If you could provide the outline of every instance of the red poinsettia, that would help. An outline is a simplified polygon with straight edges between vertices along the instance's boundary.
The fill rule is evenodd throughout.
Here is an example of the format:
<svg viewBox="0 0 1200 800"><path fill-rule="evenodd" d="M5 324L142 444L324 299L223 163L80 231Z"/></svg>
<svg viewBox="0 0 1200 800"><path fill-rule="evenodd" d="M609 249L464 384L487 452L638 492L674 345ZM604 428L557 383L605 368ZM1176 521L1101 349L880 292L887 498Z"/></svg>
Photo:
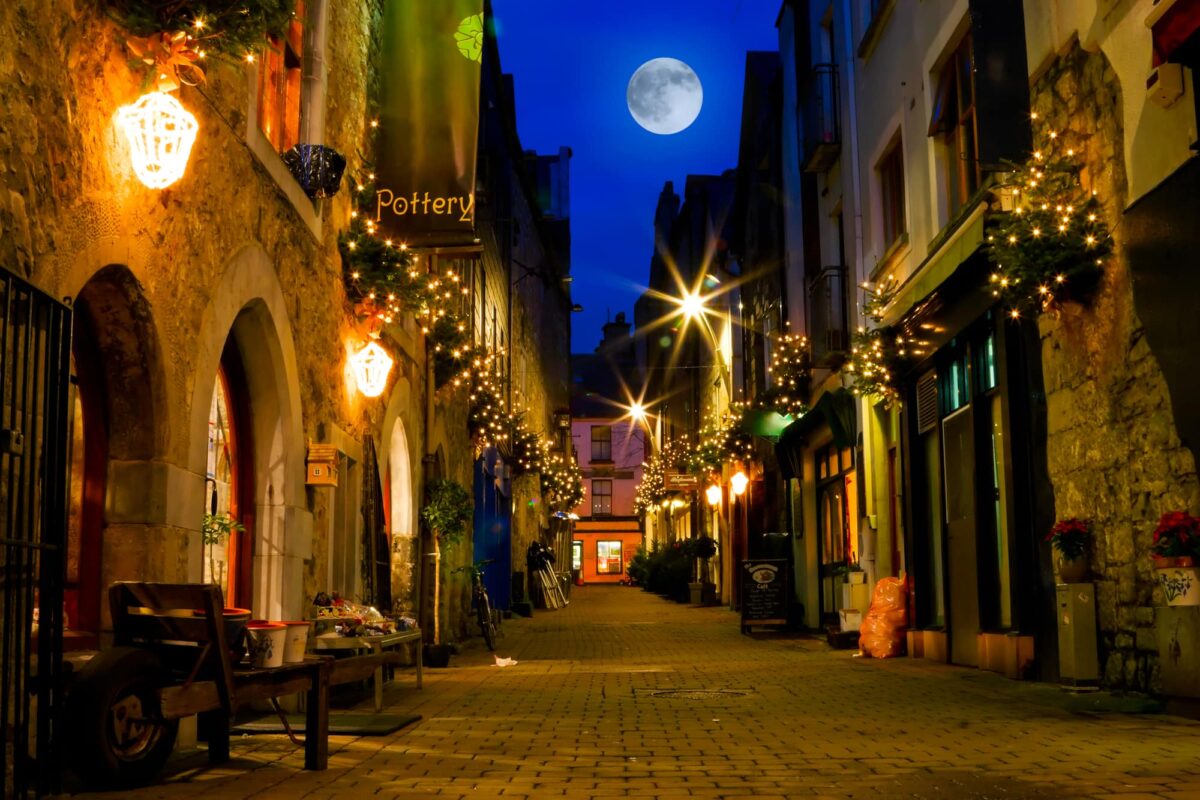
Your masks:
<svg viewBox="0 0 1200 800"><path fill-rule="evenodd" d="M1200 519L1182 511L1174 511L1163 514L1153 534L1152 554L1156 556L1169 557L1200 557Z"/></svg>
<svg viewBox="0 0 1200 800"><path fill-rule="evenodd" d="M1057 521L1045 538L1066 560L1077 560L1083 556L1091 539L1090 525L1087 521L1074 518Z"/></svg>

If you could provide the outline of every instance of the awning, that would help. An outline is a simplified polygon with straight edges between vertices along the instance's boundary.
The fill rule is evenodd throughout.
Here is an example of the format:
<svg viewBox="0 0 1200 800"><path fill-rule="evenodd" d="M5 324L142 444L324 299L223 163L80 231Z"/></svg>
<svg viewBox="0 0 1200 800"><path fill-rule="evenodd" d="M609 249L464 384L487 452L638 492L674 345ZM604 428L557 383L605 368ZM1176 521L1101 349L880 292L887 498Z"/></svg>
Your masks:
<svg viewBox="0 0 1200 800"><path fill-rule="evenodd" d="M776 455L784 479L799 478L803 473L803 455L809 436L823 425L827 425L832 433L834 444L840 448L852 447L857 437L856 397L843 387L823 394L810 411L784 429L776 445Z"/></svg>

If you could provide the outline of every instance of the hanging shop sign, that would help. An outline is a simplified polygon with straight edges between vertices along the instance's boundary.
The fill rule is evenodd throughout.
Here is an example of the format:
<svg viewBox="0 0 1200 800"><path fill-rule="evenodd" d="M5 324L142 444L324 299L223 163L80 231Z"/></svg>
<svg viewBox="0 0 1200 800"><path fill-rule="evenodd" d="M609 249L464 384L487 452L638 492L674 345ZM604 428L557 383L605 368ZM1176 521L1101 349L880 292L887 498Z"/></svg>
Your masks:
<svg viewBox="0 0 1200 800"><path fill-rule="evenodd" d="M699 490L700 486L700 477L694 474L679 472L667 472L664 476L664 485L667 490L695 492Z"/></svg>
<svg viewBox="0 0 1200 800"><path fill-rule="evenodd" d="M386 2L380 74L382 78L375 187L374 218L383 237L411 245L443 245L471 243L474 239L476 154L479 122L480 77L484 31L483 0L441 0L434 2Z"/></svg>
<svg viewBox="0 0 1200 800"><path fill-rule="evenodd" d="M336 487L338 483L338 453L335 445L323 444L309 444L307 454L306 485L331 486Z"/></svg>

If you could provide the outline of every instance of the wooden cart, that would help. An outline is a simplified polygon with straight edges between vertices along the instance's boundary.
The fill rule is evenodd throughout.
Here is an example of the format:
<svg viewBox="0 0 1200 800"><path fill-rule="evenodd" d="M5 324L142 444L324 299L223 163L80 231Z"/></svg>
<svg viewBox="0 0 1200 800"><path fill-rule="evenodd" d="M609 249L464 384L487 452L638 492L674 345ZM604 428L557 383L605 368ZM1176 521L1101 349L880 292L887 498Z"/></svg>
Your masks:
<svg viewBox="0 0 1200 800"><path fill-rule="evenodd" d="M246 668L233 660L220 588L210 585L122 582L111 585L109 592L116 646L97 655L83 667L72 684L68 698L74 759L84 778L94 783L122 785L147 782L157 774L172 751L180 718L200 714L201 730L207 734L210 763L228 761L230 720L237 709L255 701L269 700L302 692L306 694L305 769L325 770L328 756L328 703L332 658L308 655L303 662L267 669Z"/></svg>

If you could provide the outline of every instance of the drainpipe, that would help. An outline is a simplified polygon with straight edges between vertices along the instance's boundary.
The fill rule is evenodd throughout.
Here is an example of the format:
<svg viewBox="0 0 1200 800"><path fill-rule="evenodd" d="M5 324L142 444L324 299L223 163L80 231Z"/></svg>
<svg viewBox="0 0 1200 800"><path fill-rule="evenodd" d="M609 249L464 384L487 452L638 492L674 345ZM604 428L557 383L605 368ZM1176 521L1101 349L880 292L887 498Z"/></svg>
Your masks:
<svg viewBox="0 0 1200 800"><path fill-rule="evenodd" d="M327 86L327 74L325 54L328 0L311 0L304 22L305 32L305 47L302 82L304 98L320 98L319 102L307 103L303 117L300 141L307 144L324 144L325 110L325 101Z"/></svg>

